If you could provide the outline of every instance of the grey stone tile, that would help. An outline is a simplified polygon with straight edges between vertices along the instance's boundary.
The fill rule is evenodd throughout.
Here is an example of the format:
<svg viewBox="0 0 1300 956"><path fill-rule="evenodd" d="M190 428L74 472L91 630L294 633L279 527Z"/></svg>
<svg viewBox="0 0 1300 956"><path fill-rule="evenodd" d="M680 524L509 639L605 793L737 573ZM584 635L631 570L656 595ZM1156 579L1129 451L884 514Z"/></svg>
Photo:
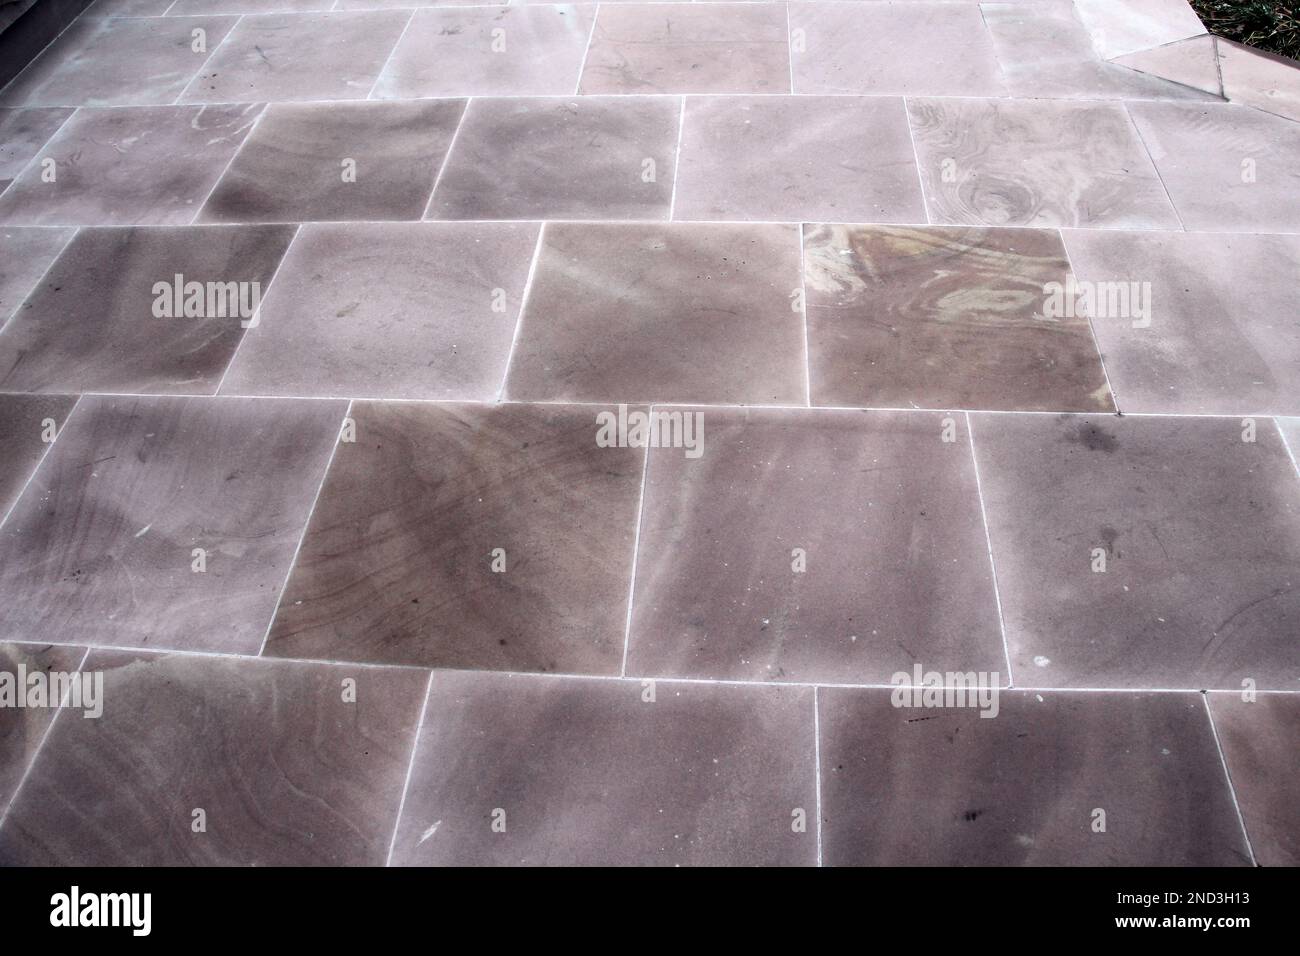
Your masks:
<svg viewBox="0 0 1300 956"><path fill-rule="evenodd" d="M537 224L489 223L306 224L296 239L263 306L261 323L248 331L221 389L225 394L366 396L377 398L495 400L502 382L539 228Z"/></svg>
<svg viewBox="0 0 1300 956"><path fill-rule="evenodd" d="M47 108L43 109L0 109L0 192L1 194L37 154L40 149L63 124L72 113L71 109Z"/></svg>
<svg viewBox="0 0 1300 956"><path fill-rule="evenodd" d="M365 99L411 14L406 9L368 12L326 12L295 14L273 14L244 18L184 91L182 102L243 102Z"/></svg>
<svg viewBox="0 0 1300 956"><path fill-rule="evenodd" d="M699 410L703 454L689 458L683 448L651 450L641 524L627 671L633 676L880 683L920 662L930 668L1005 672L992 576L964 419L957 415L953 442L944 441L945 415L808 410Z"/></svg>
<svg viewBox="0 0 1300 956"><path fill-rule="evenodd" d="M0 817L4 814L17 791L24 774L35 757L58 710L53 704L34 707L26 705L28 691L36 685L27 681L39 672L45 675L41 686L48 688L51 672L65 674L75 672L85 652L85 648L29 644L0 644L0 679L6 686L4 694L23 694L24 707L17 706L14 698L8 699L4 707L0 707ZM0 405L0 416L6 413Z"/></svg>
<svg viewBox="0 0 1300 956"><path fill-rule="evenodd" d="M1253 442L1246 442L1241 419L976 415L974 435L1015 683L1025 687L1239 688L1247 676L1268 688L1294 688L1300 677L1300 646L1293 638L1300 607L1300 482L1275 430L1262 418Z"/></svg>
<svg viewBox="0 0 1300 956"><path fill-rule="evenodd" d="M1133 228L1178 228L1179 222L1139 138L1121 104L1039 100L917 99L908 100L921 175L932 222L946 223Z"/></svg>
<svg viewBox="0 0 1300 956"><path fill-rule="evenodd" d="M47 225L182 225L190 223L262 110L260 105L170 106L80 110L39 153L43 163L32 164L0 198L0 222ZM53 181L49 181L43 160L53 160Z"/></svg>
<svg viewBox="0 0 1300 956"><path fill-rule="evenodd" d="M789 12L793 52L793 85L796 93L850 93L983 96L999 96L1006 93L992 45L977 4L942 2L889 2L879 0L865 3L790 3Z"/></svg>
<svg viewBox="0 0 1300 956"><path fill-rule="evenodd" d="M65 642L257 654L347 406L342 402L192 398L84 397L0 531L0 598L7 610L0 627L3 640L37 640L54 635Z"/></svg>
<svg viewBox="0 0 1300 956"><path fill-rule="evenodd" d="M803 333L801 316L791 308L800 288L798 226L763 224L552 224L547 224L507 379L506 395L518 401L659 402L726 404L795 404L804 402Z"/></svg>
<svg viewBox="0 0 1300 956"><path fill-rule="evenodd" d="M1211 100L1207 92L1103 60L1095 51L1087 31L1075 15L1071 0L1048 3L1040 2L982 3L980 7L1010 92L1019 97L1178 99ZM1212 55L1206 60L1210 76L1217 76Z"/></svg>
<svg viewBox="0 0 1300 956"><path fill-rule="evenodd" d="M1300 150L1300 124L1244 106L1230 104L1204 105L1161 103L1130 103L1128 107L1185 228L1192 231L1250 232L1300 232L1300 171L1293 159Z"/></svg>
<svg viewBox="0 0 1300 956"><path fill-rule="evenodd" d="M1209 705L1255 858L1261 866L1300 866L1300 776L1295 759L1295 741L1300 738L1300 695L1260 695L1253 701L1244 701L1241 694L1208 694Z"/></svg>
<svg viewBox="0 0 1300 956"><path fill-rule="evenodd" d="M1136 233L1108 234L1069 231L1065 238L1077 277L1099 291L1112 282L1128 288L1132 303L1134 283L1148 307L1143 316L1111 315L1110 304L1092 320L1121 410L1138 412L1240 414L1272 413L1300 414L1300 319L1294 307L1300 284L1300 236L1226 235L1174 233Z"/></svg>
<svg viewBox="0 0 1300 956"><path fill-rule="evenodd" d="M52 395L1 395L0 400L0 447L5 451L0 466L0 520L4 517L18 498L24 486L48 451L76 401L76 396Z"/></svg>
<svg viewBox="0 0 1300 956"><path fill-rule="evenodd" d="M595 14L595 6L564 4L528 7L492 6L461 8L418 9L378 81L374 95L378 98L503 95L574 95Z"/></svg>
<svg viewBox="0 0 1300 956"><path fill-rule="evenodd" d="M1102 56L1108 59L1207 33L1206 29L1186 0L1075 0L1075 6L1079 16L1091 34L1094 46Z"/></svg>
<svg viewBox="0 0 1300 956"><path fill-rule="evenodd" d="M1206 35L1181 40L1165 45L1115 58L1112 62L1133 70L1165 79L1220 97L1223 93L1216 49L1216 38Z"/></svg>
<svg viewBox="0 0 1300 956"><path fill-rule="evenodd" d="M266 648L267 655L498 670L614 674L620 669L644 450L597 446L597 408L526 405L431 405L358 403L352 409L357 441L341 445L321 494Z"/></svg>
<svg viewBox="0 0 1300 956"><path fill-rule="evenodd" d="M805 277L812 404L898 408L917 407L1059 411L1109 411L1115 408L1086 316L1046 316L1047 290L1052 282L1064 287L1071 269L1058 233L1050 231L964 227L821 226L805 226Z"/></svg>
<svg viewBox="0 0 1300 956"><path fill-rule="evenodd" d="M103 672L105 711L99 719L74 719L69 713L57 722L0 835L0 861L11 865L144 866L263 866L384 865L396 817L427 676L417 671L97 651L87 660L87 670ZM355 698L349 702L342 687L353 681ZM194 832L199 809L205 829Z"/></svg>
<svg viewBox="0 0 1300 956"><path fill-rule="evenodd" d="M68 228L0 227L0 326L13 313L32 290L71 238L75 230Z"/></svg>
<svg viewBox="0 0 1300 956"><path fill-rule="evenodd" d="M785 4L710 3L702 6L628 3L605 6L599 11L580 85L581 93L789 93L791 80Z"/></svg>
<svg viewBox="0 0 1300 956"><path fill-rule="evenodd" d="M811 865L816 861L813 695L809 689L657 684L652 703L642 698L648 691L638 682L435 673L393 857L394 865ZM504 821L504 832L493 832L497 820Z"/></svg>
<svg viewBox="0 0 1300 956"><path fill-rule="evenodd" d="M166 392L191 394L214 392L248 322L256 318L253 299L265 290L294 232L291 226L82 229L0 334L0 391L57 392ZM226 302L203 303L203 316L170 315L178 274L184 283L217 283L243 283Z"/></svg>
<svg viewBox="0 0 1300 956"><path fill-rule="evenodd" d="M925 214L903 100L879 97L731 96L687 98L676 184L674 218L714 220L923 222Z"/></svg>
<svg viewBox="0 0 1300 956"><path fill-rule="evenodd" d="M225 222L420 218L464 107L462 100L391 103L271 104L198 216L202 221Z"/></svg>
<svg viewBox="0 0 1300 956"><path fill-rule="evenodd" d="M1300 63L1292 59L1252 48L1220 38L1216 42L1225 95L1234 102L1240 103L1283 116L1294 121L1300 121Z"/></svg>
<svg viewBox="0 0 1300 956"><path fill-rule="evenodd" d="M99 106L171 104L237 22L234 16L211 16L207 17L126 19L82 18L68 28L0 94L0 104L8 106ZM196 39L195 30L203 31Z"/></svg>
<svg viewBox="0 0 1300 956"><path fill-rule="evenodd" d="M974 708L916 709L893 706L890 691L827 688L819 691L824 861L827 865L1249 866L1249 857L1201 698L1195 694L1047 693L1007 691L999 695L997 718L984 720Z"/></svg>
<svg viewBox="0 0 1300 956"><path fill-rule="evenodd" d="M581 97L569 99L474 99L469 106L426 215L429 219L667 219L670 205L680 104L676 98Z"/></svg>

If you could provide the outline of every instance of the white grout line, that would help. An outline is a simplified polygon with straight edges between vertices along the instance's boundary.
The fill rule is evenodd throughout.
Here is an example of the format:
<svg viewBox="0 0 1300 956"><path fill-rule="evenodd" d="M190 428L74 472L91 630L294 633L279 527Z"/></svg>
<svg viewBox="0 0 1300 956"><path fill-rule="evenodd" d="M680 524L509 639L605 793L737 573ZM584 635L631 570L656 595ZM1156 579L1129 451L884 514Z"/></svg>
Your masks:
<svg viewBox="0 0 1300 956"><path fill-rule="evenodd" d="M1224 778L1228 785L1243 838L1245 842L1252 865L1258 866L1245 822L1238 800L1235 788L1208 701L1208 695L1202 695L1206 715L1208 720L1224 774Z"/></svg>
<svg viewBox="0 0 1300 956"><path fill-rule="evenodd" d="M212 185L200 202L196 204L194 214L189 224L191 226L199 224L198 219L209 200L229 171L247 143L251 140L262 119L271 109L272 105L268 103L263 105L262 109L254 118L248 130L242 140L237 144L225 166L213 181ZM191 104L197 106L202 110L207 107L202 104Z"/></svg>
<svg viewBox="0 0 1300 956"><path fill-rule="evenodd" d="M301 223L294 231L267 284L266 292L259 298L257 310L249 321L256 323L242 330L239 340L226 365L211 397L217 397L225 383L228 376L234 367L238 355L244 343L261 325L263 306L272 289L273 285L290 253L302 229Z"/></svg>
<svg viewBox="0 0 1300 956"><path fill-rule="evenodd" d="M673 221L675 214L675 202L680 174L680 162L686 106L686 101L684 95L680 98L679 117L679 123L674 160L674 176L670 199L670 207L668 213L668 221Z"/></svg>
<svg viewBox="0 0 1300 956"><path fill-rule="evenodd" d="M446 151L432 185L428 199L424 205L421 221L428 220L432 211L437 189L449 165L459 134L473 103L473 97L464 99L464 105L451 138L447 144Z"/></svg>
<svg viewBox="0 0 1300 956"><path fill-rule="evenodd" d="M90 646L92 650L111 651L150 656L162 656L239 661L260 665L310 665L428 672L432 670L495 677L530 679L586 680L638 684L650 680L660 683L751 688L813 688L892 692L900 685L890 683L732 679L671 676L496 670L456 668L431 668L427 665L316 658L265 656L217 651L97 643ZM1061 695L1068 694L1126 694L1240 694L1240 688L1148 687L999 686L999 691L1004 693ZM3 640L0 644L86 648L86 642L67 641ZM1300 690L1276 689L1256 689L1258 695L1284 697L1300 696Z"/></svg>
<svg viewBox="0 0 1300 956"><path fill-rule="evenodd" d="M2 228L43 229L163 230L228 229L249 226L322 224L337 225L402 225L417 224L433 228L440 225L548 223L617 227L672 226L688 227L715 225L728 226L801 225L801 221L811 225L827 224L869 228L874 227L905 228L976 228L990 230L1049 231L1140 236L1153 239L1160 236L1245 236L1254 238L1275 236L1290 239L1300 236L1300 232L1243 232L1195 230L1187 233L1167 228L1123 228L1071 226L1028 226L1016 224L992 224L912 223L899 221L877 222L860 221L831 223L820 220L700 219L681 219L670 222L663 219L577 219L561 217L520 217L516 218L476 219L469 218L261 220L206 222L186 224L61 222L53 223L7 222ZM864 0L833 0L833 2L864 2ZM205 106L214 104L180 104L184 106ZM355 100L348 102L359 103L368 101Z"/></svg>
<svg viewBox="0 0 1300 956"><path fill-rule="evenodd" d="M1117 393L1108 373L1103 352L1092 317L1090 313L1086 318L1095 350L1102 368L1107 387L1110 393L1116 414L1123 414ZM1065 253L1068 272L1077 279L1077 274L1073 264L1072 257L1064 229L1057 228L1058 239Z"/></svg>
<svg viewBox="0 0 1300 956"><path fill-rule="evenodd" d="M582 78L584 73L591 45L593 41L600 12L600 4L597 2L592 18L592 23L579 67L577 79L575 83L574 96L579 95L580 91Z"/></svg>
<svg viewBox="0 0 1300 956"><path fill-rule="evenodd" d="M805 379L805 402L808 407L812 408L811 393L811 365L809 339L808 301L806 279L805 238L805 223L799 223L799 270L802 326L803 336L803 351Z"/></svg>
<svg viewBox="0 0 1300 956"><path fill-rule="evenodd" d="M975 438L969 411L965 415L972 464L980 507L981 517L984 530L991 574L1007 671L1008 688L1014 688L1014 680L1007 636L1004 612L1000 596L1000 589L981 481L975 446Z"/></svg>
<svg viewBox="0 0 1300 956"><path fill-rule="evenodd" d="M1188 231L1177 206L1174 202L1158 166L1135 119L1129 110L1127 101L1121 101L1124 114L1128 121L1131 129L1142 146L1150 166L1161 186L1164 194L1170 207L1174 212L1182 232Z"/></svg>
<svg viewBox="0 0 1300 956"><path fill-rule="evenodd" d="M318 503L339 447L342 443L342 430L352 410L353 403L349 402L337 429L334 443L331 449L317 489L305 519L299 539L286 569L281 589L271 612L257 656L262 658L280 607L286 593L302 547L313 520Z"/></svg>
<svg viewBox="0 0 1300 956"><path fill-rule="evenodd" d="M0 388L0 397L62 394L120 398L240 400L253 399L272 401L351 401L396 404L459 405L484 406L507 404L608 409L619 404L724 411L773 411L842 413L921 414L964 413L984 415L1097 418L1114 418L1116 413L1110 411L1050 410L968 409L944 407L899 407L806 405L800 404L734 404L666 401L643 398L614 398L604 401L570 400L486 400L475 398L416 398L358 394L346 395L315 394L309 395L296 394L179 392L142 392L88 390L81 392L45 392L11 391ZM1202 413L1137 412L1129 411L1122 416L1131 419L1206 420L1230 420L1250 417L1270 419L1280 416L1275 411L1250 411Z"/></svg>
<svg viewBox="0 0 1300 956"><path fill-rule="evenodd" d="M408 30L413 21L417 10L413 9L408 13L408 18L405 22L394 45L390 50L365 97L365 101L373 101L375 91L384 75Z"/></svg>
<svg viewBox="0 0 1300 956"><path fill-rule="evenodd" d="M922 201L922 210L926 217L926 225L933 223L933 218L930 212L930 202L924 182L924 177L921 171L921 158L916 144L907 96L902 98L905 114L905 124L907 128L914 158L914 166L918 180L918 187Z"/></svg>
<svg viewBox="0 0 1300 956"><path fill-rule="evenodd" d="M409 790L415 762L421 736L435 672L430 671L426 685L420 713L413 739L405 779L388 851L385 862L386 867L391 866L395 845L402 819L407 794Z"/></svg>
<svg viewBox="0 0 1300 956"><path fill-rule="evenodd" d="M17 173L10 179L10 185L6 189L6 193L20 183L24 175L41 160L59 135L84 107L35 107L31 109L72 109L50 134ZM19 224L6 222L1 228L18 228ZM63 224L62 226L51 226L48 228L71 228ZM6 109L10 107L0 107Z"/></svg>
<svg viewBox="0 0 1300 956"><path fill-rule="evenodd" d="M794 61L794 53L792 41L792 28L790 16L790 3L785 3L787 53L789 73L790 94L794 96L795 90L795 82L793 65Z"/></svg>
<svg viewBox="0 0 1300 956"><path fill-rule="evenodd" d="M59 705L39 741L9 801L0 815L0 828L2 828L35 766L40 756L42 751L67 703L72 690L71 683L65 689ZM91 648L86 648L77 667L76 672L80 675L91 652Z"/></svg>
<svg viewBox="0 0 1300 956"><path fill-rule="evenodd" d="M814 685L813 692L815 782L816 838L816 859L818 868L823 865L822 806L820 732L819 705L819 688Z"/></svg>
<svg viewBox="0 0 1300 956"><path fill-rule="evenodd" d="M244 18L244 14L237 14L233 22L216 46L212 47L196 68L190 78L172 100L170 105L186 105L205 106L214 104L198 103L182 103L183 98L198 79L208 64L212 62L217 52L234 34ZM170 18L179 23L182 18ZM204 15L205 20L212 15ZM255 105L255 103L249 103L245 105Z"/></svg>
<svg viewBox="0 0 1300 956"><path fill-rule="evenodd" d="M83 396L78 394L62 423L56 430L54 440L49 443L31 473L23 484L13 502L0 520L1 529L15 510L55 445L72 419L73 414L77 409Z"/></svg>
<svg viewBox="0 0 1300 956"><path fill-rule="evenodd" d="M922 96L905 92L832 92L798 93L749 91L745 92L695 92L674 90L662 92L603 92L591 94L579 94L581 99L596 100L666 99L679 97L724 99L753 98L798 98L918 99L952 101L1007 102L1090 106L1097 108L1134 104L1159 106L1180 103L1215 110L1257 113L1257 108L1226 102L1202 102L1162 99L1085 99L1074 97L1000 97L947 94ZM460 92L423 96L401 97L402 101L449 100L472 98L502 100L572 100L576 94L491 94ZM32 102L6 108L86 108L100 110L141 109L165 104L111 103L89 106L84 103ZM363 96L284 99L273 101L305 105L343 105L365 101ZM267 100L211 100L173 105L253 105ZM243 14L242 19L255 19L263 14ZM444 9L464 10L472 7L458 5ZM864 2L864 0L829 0L829 2ZM931 2L966 2L966 0L931 0ZM381 11L353 11L338 11L353 14ZM773 0L754 0L768 4ZM709 0L711 7L719 4ZM315 11L317 15L330 11Z"/></svg>
<svg viewBox="0 0 1300 956"><path fill-rule="evenodd" d="M1286 450L1298 475L1300 475L1300 460L1297 459L1297 451L1291 448L1281 424L1281 416L1274 416L1273 420L1281 441L1283 449Z"/></svg>
<svg viewBox="0 0 1300 956"><path fill-rule="evenodd" d="M20 313L25 305L37 292L45 281L50 272L80 232L82 227L72 227L63 226L50 228L70 229L71 233L60 247L57 253L53 256L32 287L17 304L9 316L0 320L0 334L3 334L10 324L16 322ZM0 227L0 232L9 227ZM16 228L28 228L26 227L12 227Z"/></svg>
<svg viewBox="0 0 1300 956"><path fill-rule="evenodd" d="M516 324L503 370L501 383L497 391L496 402L483 404L502 404L511 364L520 335L526 309L544 240L546 223L543 223L539 230L518 310Z"/></svg>
<svg viewBox="0 0 1300 956"><path fill-rule="evenodd" d="M625 677L630 644L630 636L638 559L640 530L642 525L650 455L651 448L647 447L644 450L643 466L634 533L632 560L628 590L623 651L619 677ZM650 411L653 415L655 405L650 405Z"/></svg>

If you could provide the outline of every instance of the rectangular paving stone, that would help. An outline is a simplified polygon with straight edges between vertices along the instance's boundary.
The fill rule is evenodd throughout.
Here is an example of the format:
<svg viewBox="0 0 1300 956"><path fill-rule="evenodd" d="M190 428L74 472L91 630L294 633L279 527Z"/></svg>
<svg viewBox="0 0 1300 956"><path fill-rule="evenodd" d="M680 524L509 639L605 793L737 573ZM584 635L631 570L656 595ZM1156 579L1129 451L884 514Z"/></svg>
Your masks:
<svg viewBox="0 0 1300 956"><path fill-rule="evenodd" d="M55 700L44 706L16 706L11 702L0 709L0 820L2 820L58 711ZM34 685L23 681L40 672L45 687L51 687L51 674L75 674L86 650L79 647L27 644L0 644L0 675L27 702L27 694ZM80 711L73 716L81 719Z"/></svg>
<svg viewBox="0 0 1300 956"><path fill-rule="evenodd" d="M0 198L0 222L39 225L184 225L190 223L262 111L261 105L171 106L79 110L40 152L42 162L32 164ZM54 181L48 181L45 159L53 160Z"/></svg>
<svg viewBox="0 0 1300 956"><path fill-rule="evenodd" d="M644 450L638 448L597 446L597 409L553 406L356 403L350 415L356 421L356 442L341 445L322 491L266 647L267 655L498 670L613 674L620 668Z"/></svg>
<svg viewBox="0 0 1300 956"><path fill-rule="evenodd" d="M1065 226L1147 229L1180 227L1157 173L1121 104L1041 100L910 99L909 108L922 181L932 222L1000 225Z"/></svg>
<svg viewBox="0 0 1300 956"><path fill-rule="evenodd" d="M985 96L1002 96L1006 90L978 4L964 3L877 0L865 3L789 3L795 93L850 93Z"/></svg>
<svg viewBox="0 0 1300 956"><path fill-rule="evenodd" d="M1048 291L1054 282L1064 291L1070 268L1059 234L1055 231L969 227L909 227L824 225L805 227L805 278L812 405L1030 410L1113 410L1114 406L1087 317L1048 313Z"/></svg>
<svg viewBox="0 0 1300 956"><path fill-rule="evenodd" d="M95 0L84 10L83 18L102 17L155 17L162 16L177 5L176 0ZM201 10L192 12L208 13L228 11Z"/></svg>
<svg viewBox="0 0 1300 956"><path fill-rule="evenodd" d="M0 601L7 610L0 622L0 640L52 640L93 645L140 646L257 654L340 426L346 403L259 399L84 397L0 531Z"/></svg>
<svg viewBox="0 0 1300 956"><path fill-rule="evenodd" d="M210 222L418 219L422 214L464 108L463 100L390 103L271 104L210 196L198 218Z"/></svg>
<svg viewBox="0 0 1300 956"><path fill-rule="evenodd" d="M1132 103L1127 106L1187 231L1300 233L1300 170L1292 158L1300 151L1300 124L1238 104L1206 105L1162 103Z"/></svg>
<svg viewBox="0 0 1300 956"><path fill-rule="evenodd" d="M686 98L673 218L709 220L922 222L925 215L903 100L883 97L731 96ZM755 156L765 157L762 163L752 162Z"/></svg>
<svg viewBox="0 0 1300 956"><path fill-rule="evenodd" d="M508 374L505 394L516 401L661 402L727 404L803 404L802 317L791 308L800 288L798 227L790 225L726 224L547 224Z"/></svg>
<svg viewBox="0 0 1300 956"><path fill-rule="evenodd" d="M410 10L386 10L369 12L328 12L293 14L272 14L243 18L185 89L182 102L240 102L365 99L410 17Z"/></svg>
<svg viewBox="0 0 1300 956"><path fill-rule="evenodd" d="M214 393L244 331L244 324L256 319L255 300L266 289L296 227L288 226L247 226L237 227L115 228L80 230L0 334L0 391L59 392L129 392ZM187 316L175 312L177 276L184 285L199 283L204 290L227 292L229 283L237 283L233 295L223 301L205 294L201 316Z"/></svg>
<svg viewBox="0 0 1300 956"><path fill-rule="evenodd" d="M1111 314L1110 299L1097 294L1099 316L1092 320L1121 409L1136 412L1233 414L1279 413L1300 415L1300 317L1295 306L1300 289L1300 237L1171 233L1067 232L1066 242L1078 279L1101 291L1111 282L1128 288L1130 303L1145 297L1148 311L1141 316Z"/></svg>
<svg viewBox="0 0 1300 956"><path fill-rule="evenodd" d="M75 230L68 228L0 227L0 325L15 312L73 236Z"/></svg>
<svg viewBox="0 0 1300 956"><path fill-rule="evenodd" d="M1020 3L982 3L979 8L989 32L1006 84L1013 96L1030 98L1183 99L1208 100L1212 97L1200 90L1103 60L1094 48L1089 33L1077 17L1071 0L1052 2L1033 0Z"/></svg>
<svg viewBox="0 0 1300 956"><path fill-rule="evenodd" d="M278 273L258 326L248 331L222 387L223 394L331 395L416 399L494 400L500 389L539 229L538 224L490 223L306 224L295 240Z"/></svg>
<svg viewBox="0 0 1300 956"><path fill-rule="evenodd" d="M812 865L816 860L813 695L809 689L657 683L651 703L641 682L437 672L434 677L392 858L393 865ZM504 822L504 832L494 832L494 821Z"/></svg>
<svg viewBox="0 0 1300 956"><path fill-rule="evenodd" d="M24 168L34 159L41 148L72 114L74 110L58 108L39 109L0 109L0 193L4 192Z"/></svg>
<svg viewBox="0 0 1300 956"><path fill-rule="evenodd" d="M1015 683L1021 686L1100 688L1238 688L1247 676L1264 688L1294 688L1300 677L1300 647L1294 639L1300 610L1300 482L1276 432L1262 418L1251 442L1241 419L974 415L974 437Z"/></svg>
<svg viewBox="0 0 1300 956"><path fill-rule="evenodd" d="M944 441L946 416L935 414L797 410L701 409L703 454L690 458L682 448L651 450L640 533L627 671L632 676L882 683L919 662L928 668L1005 672L990 563L964 419L958 416L953 442Z"/></svg>
<svg viewBox="0 0 1300 956"><path fill-rule="evenodd" d="M267 866L384 865L396 819L427 676L418 671L96 651L85 668L103 673L104 716L85 720L73 711L59 718L0 834L0 864L53 866ZM355 698L349 702L342 688L352 680ZM195 833L196 813L201 810L204 829Z"/></svg>
<svg viewBox="0 0 1300 956"><path fill-rule="evenodd" d="M0 400L0 448L5 452L0 461L0 521L6 515L17 500L23 488L53 443L77 400L75 396L55 395L1 395Z"/></svg>
<svg viewBox="0 0 1300 956"><path fill-rule="evenodd" d="M596 11L595 6L566 4L528 7L489 6L457 9L453 7L417 10L379 78L373 95L378 99L438 96L527 95L571 95L575 92Z"/></svg>
<svg viewBox="0 0 1300 956"><path fill-rule="evenodd" d="M1300 738L1300 695L1264 694L1247 703L1240 693L1212 693L1207 696L1210 709L1256 861L1263 866L1295 866L1300 864L1300 773L1295 762L1295 741Z"/></svg>
<svg viewBox="0 0 1300 956"><path fill-rule="evenodd" d="M1043 693L1004 691L999 695L997 717L986 720L975 707L930 709L895 707L889 690L823 688L819 691L824 864L828 865L1059 866L1240 866L1251 864L1202 700L1195 694Z"/></svg>
<svg viewBox="0 0 1300 956"><path fill-rule="evenodd" d="M163 18L82 18L73 23L0 93L0 104L8 106L105 106L171 104L237 22L233 16ZM202 30L201 43L196 41L194 30Z"/></svg>
<svg viewBox="0 0 1300 956"><path fill-rule="evenodd" d="M676 98L579 98L565 99L475 99L469 103L454 146L431 199L425 218L453 219L668 219L681 104Z"/></svg>
<svg viewBox="0 0 1300 956"><path fill-rule="evenodd" d="M627 3L602 6L598 14L579 89L583 93L791 93L790 61L785 4L712 3L701 6Z"/></svg>

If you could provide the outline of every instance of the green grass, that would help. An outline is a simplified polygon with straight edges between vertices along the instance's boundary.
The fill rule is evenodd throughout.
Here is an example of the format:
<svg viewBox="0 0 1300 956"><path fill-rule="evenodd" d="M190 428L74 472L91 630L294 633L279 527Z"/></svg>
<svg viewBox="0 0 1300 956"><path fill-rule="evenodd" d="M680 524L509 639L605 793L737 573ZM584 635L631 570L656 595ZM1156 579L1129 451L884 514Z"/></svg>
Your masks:
<svg viewBox="0 0 1300 956"><path fill-rule="evenodd" d="M1247 45L1300 60L1300 2L1286 2L1282 0L1189 0L1192 6L1211 33Z"/></svg>

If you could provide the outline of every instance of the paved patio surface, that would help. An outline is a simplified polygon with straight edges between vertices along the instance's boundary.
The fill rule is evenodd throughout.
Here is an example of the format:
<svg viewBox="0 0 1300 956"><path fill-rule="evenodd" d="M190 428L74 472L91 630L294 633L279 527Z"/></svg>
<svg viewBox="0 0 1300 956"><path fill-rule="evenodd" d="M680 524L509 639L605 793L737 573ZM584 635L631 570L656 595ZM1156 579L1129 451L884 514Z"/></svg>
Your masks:
<svg viewBox="0 0 1300 956"><path fill-rule="evenodd" d="M1300 864L1300 69L1207 35L1183 0L867 0L418 6L401 0L99 0L0 94L0 864ZM913 682L987 681L986 696L935 702ZM32 675L76 673L86 679L36 702ZM48 706L101 679L101 706ZM663 441L648 449L636 425L653 413Z"/></svg>

